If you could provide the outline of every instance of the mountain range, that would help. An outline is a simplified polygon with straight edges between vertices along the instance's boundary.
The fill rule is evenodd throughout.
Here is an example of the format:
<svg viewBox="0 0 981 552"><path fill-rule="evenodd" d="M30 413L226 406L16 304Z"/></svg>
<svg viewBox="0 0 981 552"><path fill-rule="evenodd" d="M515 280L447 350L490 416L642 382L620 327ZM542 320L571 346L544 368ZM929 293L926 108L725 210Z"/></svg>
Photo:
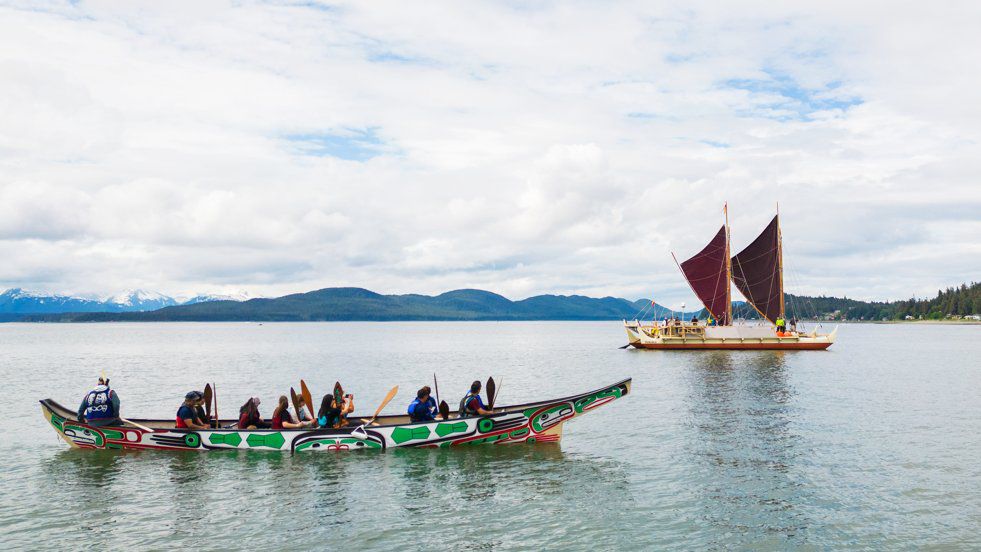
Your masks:
<svg viewBox="0 0 981 552"><path fill-rule="evenodd" d="M595 298L577 296L541 295L518 301L512 301L495 293L473 289L457 290L433 296L415 294L399 295L384 295L360 288L328 288L270 299L260 298L243 301L213 300L169 306L152 311L120 310L98 312L84 311L55 313L50 311L20 316L25 321L314 321L447 320L608 320L632 318L643 308L652 313L649 300L630 301L615 297ZM659 318L672 312L657 305L653 311Z"/></svg>
<svg viewBox="0 0 981 552"><path fill-rule="evenodd" d="M13 289L0 294L0 321L72 322L95 321L368 321L423 320L612 320L641 318L646 320L682 315L645 299L633 300L612 297L594 298L577 295L541 295L514 301L492 292L474 289L461 289L433 296L415 294L382 295L363 288L341 287L324 289L274 298L254 298L202 295L180 301L161 294L138 290L99 300L59 295L50 296ZM981 311L981 284L973 283L938 291L937 298L889 302L868 302L845 298L786 295L787 316L805 319L863 320L973 318ZM759 316L751 305L737 301L732 305L735 318L755 319ZM706 318L705 310L684 313L684 317Z"/></svg>
<svg viewBox="0 0 981 552"><path fill-rule="evenodd" d="M245 300L248 296L200 295L181 300L155 292L137 289L102 298L49 294L17 288L13 288L0 293L0 315L37 314L96 312L131 312L150 311L172 306L194 304L211 301L228 300Z"/></svg>

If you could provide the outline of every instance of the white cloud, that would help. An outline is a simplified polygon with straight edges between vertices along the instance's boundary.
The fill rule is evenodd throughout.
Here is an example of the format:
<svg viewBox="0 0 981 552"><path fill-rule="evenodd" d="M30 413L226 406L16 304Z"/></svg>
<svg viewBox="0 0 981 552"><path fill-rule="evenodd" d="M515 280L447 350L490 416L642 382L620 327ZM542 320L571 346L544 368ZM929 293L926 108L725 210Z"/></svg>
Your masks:
<svg viewBox="0 0 981 552"><path fill-rule="evenodd" d="M482 287L516 297L545 292L657 297L665 302L694 302L667 252L696 252L721 224L721 204L729 201L735 249L751 241L780 200L791 291L883 299L930 294L938 287L978 278L981 268L981 193L976 182L981 156L981 105L977 103L980 9L969 3L937 9L874 3L826 2L779 7L767 2L669 4L629 3L504 5L499 3L345 3L320 6L282 3L10 4L0 10L0 284L96 294L141 287L176 294L244 289L255 295L272 295L334 285L358 285L384 292L439 292L460 287Z"/></svg>

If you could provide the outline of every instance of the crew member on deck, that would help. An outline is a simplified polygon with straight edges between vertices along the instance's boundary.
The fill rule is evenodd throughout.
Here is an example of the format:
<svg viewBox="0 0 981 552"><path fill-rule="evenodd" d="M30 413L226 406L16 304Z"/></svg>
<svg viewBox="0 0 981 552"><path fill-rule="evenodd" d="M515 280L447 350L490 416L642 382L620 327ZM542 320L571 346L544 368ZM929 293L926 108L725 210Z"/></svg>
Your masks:
<svg viewBox="0 0 981 552"><path fill-rule="evenodd" d="M427 422L435 420L435 415L438 410L435 400L431 396L431 392L429 386L423 386L417 393L417 397L409 406L407 410L412 422Z"/></svg>
<svg viewBox="0 0 981 552"><path fill-rule="evenodd" d="M194 429L199 430L204 429L208 429L208 425L198 418L195 408L199 401L203 398L203 394L198 391L190 391L185 395L185 399L183 403L179 408L176 415L175 427L181 429Z"/></svg>
<svg viewBox="0 0 981 552"><path fill-rule="evenodd" d="M90 391L83 399L77 411L77 418L79 422L84 422L92 426L104 426L119 423L119 415L120 401L117 394L108 387L109 379L100 377L97 386Z"/></svg>
<svg viewBox="0 0 981 552"><path fill-rule="evenodd" d="M461 400L459 410L460 417L474 416L479 415L487 415L493 412L486 409L479 394L482 386L480 381L474 381L471 386L469 393Z"/></svg>
<svg viewBox="0 0 981 552"><path fill-rule="evenodd" d="M782 333L786 331L786 320L782 317L778 317L775 322L777 332Z"/></svg>

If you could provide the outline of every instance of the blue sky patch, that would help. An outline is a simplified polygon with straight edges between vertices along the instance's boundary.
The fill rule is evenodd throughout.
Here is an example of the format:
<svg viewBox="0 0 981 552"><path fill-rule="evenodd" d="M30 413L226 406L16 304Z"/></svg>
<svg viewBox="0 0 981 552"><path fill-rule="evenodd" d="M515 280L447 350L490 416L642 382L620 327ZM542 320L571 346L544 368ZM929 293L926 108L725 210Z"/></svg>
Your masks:
<svg viewBox="0 0 981 552"><path fill-rule="evenodd" d="M790 75L774 70L763 70L768 78L754 79L731 79L722 83L722 87L743 90L755 94L780 97L772 101L763 102L748 111L748 115L761 116L785 120L789 119L810 120L812 113L829 110L845 110L863 103L861 98L841 94L834 92L841 87L841 81L835 81L818 88L808 88L801 85Z"/></svg>
<svg viewBox="0 0 981 552"><path fill-rule="evenodd" d="M363 129L345 129L334 132L299 134L288 135L285 137L297 151L304 155L323 157L327 156L354 161L365 161L382 154L383 141L377 136L377 126Z"/></svg>

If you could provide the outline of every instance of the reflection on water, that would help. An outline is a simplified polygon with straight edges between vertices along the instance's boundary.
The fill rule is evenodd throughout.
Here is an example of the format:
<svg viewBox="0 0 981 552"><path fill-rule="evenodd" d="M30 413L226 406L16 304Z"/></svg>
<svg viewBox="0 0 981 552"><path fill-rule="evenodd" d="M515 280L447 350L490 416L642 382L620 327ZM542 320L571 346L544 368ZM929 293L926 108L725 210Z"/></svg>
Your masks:
<svg viewBox="0 0 981 552"><path fill-rule="evenodd" d="M720 535L745 534L764 523L773 538L791 543L802 543L809 522L798 508L801 502L809 499L804 486L795 479L793 465L803 453L799 447L801 440L793 431L795 412L793 403L795 392L788 382L786 352L774 351L746 352L729 352L717 351L694 357L689 379L689 398L686 402L694 429L689 447L702 473L697 479L704 497L704 519L719 527ZM715 544L732 543L732 536L727 536Z"/></svg>

